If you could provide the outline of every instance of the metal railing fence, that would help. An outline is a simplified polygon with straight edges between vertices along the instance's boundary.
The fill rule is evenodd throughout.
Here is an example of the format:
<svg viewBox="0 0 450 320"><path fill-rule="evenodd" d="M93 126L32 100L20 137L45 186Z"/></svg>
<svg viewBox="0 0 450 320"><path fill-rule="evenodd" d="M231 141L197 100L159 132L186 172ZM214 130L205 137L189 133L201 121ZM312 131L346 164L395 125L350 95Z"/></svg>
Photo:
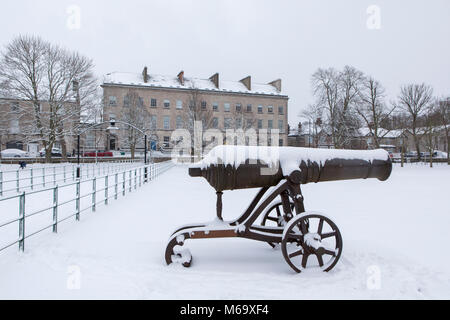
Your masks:
<svg viewBox="0 0 450 320"><path fill-rule="evenodd" d="M82 213L88 211L95 212L98 205L103 204L108 205L111 199L118 199L120 194L124 196L146 183L152 181L158 176L174 166L172 161L143 165L133 168L128 168L122 171L94 177L86 180L77 179L73 182L60 185L56 184L51 187L27 192L23 191L17 195L0 198L0 252L18 243L20 252L25 250L25 240L48 229L52 229L52 232L57 233L59 224L73 218L78 222ZM14 207L18 208L18 215L12 216L14 211ZM8 216L6 220L1 220L2 216ZM17 235L17 227L12 227L18 223L18 238ZM34 219L33 224L29 223L30 219ZM53 199L47 204L46 199ZM16 240L9 240L12 236ZM26 205L31 202L30 208ZM44 207L39 206L45 203Z"/></svg>

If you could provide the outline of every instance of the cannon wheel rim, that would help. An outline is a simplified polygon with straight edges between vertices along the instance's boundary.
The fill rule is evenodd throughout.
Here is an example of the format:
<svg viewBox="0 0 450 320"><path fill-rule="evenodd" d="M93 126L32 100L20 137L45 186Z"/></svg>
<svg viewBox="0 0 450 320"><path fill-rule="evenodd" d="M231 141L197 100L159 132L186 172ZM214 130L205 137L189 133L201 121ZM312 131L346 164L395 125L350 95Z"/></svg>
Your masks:
<svg viewBox="0 0 450 320"><path fill-rule="evenodd" d="M266 212L263 217L261 224L262 226L266 226L267 221L271 221L276 222L278 227L282 227L284 226L279 223L279 217L282 217L282 203L281 201L272 205ZM291 209L294 213L294 210L295 206L293 202L289 202L291 203ZM276 218L272 216L270 216L274 211L275 209L276 214Z"/></svg>
<svg viewBox="0 0 450 320"><path fill-rule="evenodd" d="M343 244L341 233L335 223L329 218L319 213L313 212L305 212L293 218L285 228L283 235L282 244L281 244L283 256L290 267L298 273L308 268L307 264L310 256L316 256L319 266L314 268L327 272L334 268L337 263L338 262L342 252ZM319 225L322 224L321 229L326 222L332 231L324 234L320 229L315 232L321 236L321 239L324 235L328 238L335 237L335 242L334 255L332 255L329 248L324 248L325 253L322 250L318 252L311 252L305 255L299 251L309 251L314 249L305 244L304 241L300 241L301 248L295 252L289 252L287 247L289 243L292 243L292 232L295 227L302 228L302 223L309 223L313 219L319 219ZM331 255L332 257L325 265L323 262L323 256L325 255ZM296 234L299 238L303 235ZM310 229L307 233L311 234Z"/></svg>

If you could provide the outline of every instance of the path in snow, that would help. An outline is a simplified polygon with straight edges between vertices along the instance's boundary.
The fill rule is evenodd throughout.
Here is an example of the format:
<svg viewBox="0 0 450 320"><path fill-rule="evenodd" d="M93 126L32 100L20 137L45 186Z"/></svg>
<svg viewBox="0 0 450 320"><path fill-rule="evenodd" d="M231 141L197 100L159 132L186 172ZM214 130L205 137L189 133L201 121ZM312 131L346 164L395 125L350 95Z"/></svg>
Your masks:
<svg viewBox="0 0 450 320"><path fill-rule="evenodd" d="M329 273L294 274L285 262L280 250L273 250L266 244L243 239L192 240L185 243L193 255L193 266L188 269L174 265L167 267L164 262L164 251L168 237L176 227L188 223L213 220L215 213L215 193L205 180L188 176L186 167L177 167L170 170L156 180L108 206L99 207L97 212L84 214L80 222L70 222L59 227L59 234L43 234L27 241L26 253L17 253L15 248L0 254L0 298L103 298L188 299L207 298L241 299L380 298L450 298L450 252L446 248L450 242L450 210L448 204L450 168L442 164L432 169L422 166L395 167L391 178L386 182L364 180L311 184L303 187L307 209L322 211L335 220L340 228L344 239L344 250L340 263ZM245 209L257 190L242 190L224 193L224 219L232 219ZM69 290L74 270L80 270L80 289Z"/></svg>

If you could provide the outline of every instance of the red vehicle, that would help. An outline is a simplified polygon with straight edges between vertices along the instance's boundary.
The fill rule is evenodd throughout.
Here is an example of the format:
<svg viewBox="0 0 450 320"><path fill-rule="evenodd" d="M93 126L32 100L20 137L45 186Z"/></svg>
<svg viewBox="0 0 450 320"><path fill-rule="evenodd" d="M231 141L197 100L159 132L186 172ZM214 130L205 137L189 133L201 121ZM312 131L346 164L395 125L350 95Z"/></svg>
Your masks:
<svg viewBox="0 0 450 320"><path fill-rule="evenodd" d="M90 151L92 152L86 152L82 155L85 157L113 157L113 153L109 151L98 151L97 153L94 151Z"/></svg>

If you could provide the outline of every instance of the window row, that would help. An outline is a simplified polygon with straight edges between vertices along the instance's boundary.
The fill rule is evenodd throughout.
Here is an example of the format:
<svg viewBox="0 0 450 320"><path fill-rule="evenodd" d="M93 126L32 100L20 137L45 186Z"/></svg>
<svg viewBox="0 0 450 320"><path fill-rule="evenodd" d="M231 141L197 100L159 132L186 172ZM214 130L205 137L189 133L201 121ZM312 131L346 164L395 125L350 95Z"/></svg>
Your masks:
<svg viewBox="0 0 450 320"><path fill-rule="evenodd" d="M133 97L127 96L124 97L123 106L128 107L133 104L143 107L144 103L143 99L139 97L133 102ZM237 112L253 112L253 104L248 104L244 107L242 104L238 103L233 106ZM109 106L117 106L117 96L109 96ZM171 100L165 99L162 104L163 108L169 109L171 106ZM223 108L224 112L231 112L232 107L230 103L224 103ZM183 100L176 100L175 107L176 105L176 109L183 109ZM155 108L157 107L157 99L152 98L150 101L150 107ZM270 105L266 107L267 113L271 114L274 113L275 107ZM257 111L260 115L264 113L264 105L257 105ZM219 111L219 103L215 102L212 105L212 111ZM200 105L202 110L207 110L207 106L208 106L206 101L201 101ZM285 111L283 106L278 106L278 114L283 115ZM196 106L195 101L190 101L188 106L192 108Z"/></svg>
<svg viewBox="0 0 450 320"><path fill-rule="evenodd" d="M246 129L251 128L257 126L258 129L262 129L264 128L271 129L275 129L273 120L267 120L267 125L265 128L264 125L263 120L259 119L255 121L256 120L250 119L241 119L223 118L223 129L240 128L244 128L244 124ZM177 129L181 129L186 127L185 119L181 116L176 116L175 127ZM162 129L167 130L171 130L171 116L162 116L163 124ZM211 124L204 123L206 122L203 119L204 126L213 128L218 129L220 124L219 122L219 118L215 117L211 119ZM156 115L152 115L150 118L150 127L153 131L159 129L158 124L157 126L158 119ZM284 133L284 120L278 120L278 125L277 129L282 133ZM110 114L110 118L112 118L112 114Z"/></svg>

